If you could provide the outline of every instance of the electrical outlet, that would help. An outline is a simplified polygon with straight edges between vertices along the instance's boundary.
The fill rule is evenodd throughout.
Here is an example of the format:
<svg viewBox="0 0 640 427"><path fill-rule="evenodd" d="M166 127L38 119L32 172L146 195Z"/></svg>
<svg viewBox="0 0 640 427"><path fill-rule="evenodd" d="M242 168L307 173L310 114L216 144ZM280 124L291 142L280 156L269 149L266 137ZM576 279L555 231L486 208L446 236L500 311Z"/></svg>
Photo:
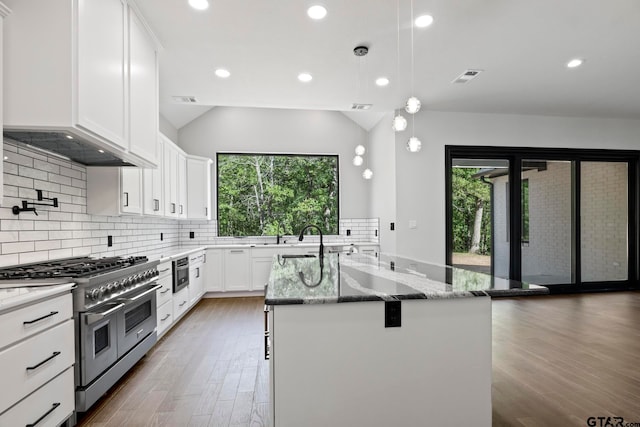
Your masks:
<svg viewBox="0 0 640 427"><path fill-rule="evenodd" d="M385 301L385 328L394 327L401 327L401 301Z"/></svg>
<svg viewBox="0 0 640 427"><path fill-rule="evenodd" d="M396 223L392 222L390 224L390 230L393 231L395 230L395 224Z"/></svg>
<svg viewBox="0 0 640 427"><path fill-rule="evenodd" d="M390 261L390 270L394 271L395 269L395 263L394 261Z"/></svg>
<svg viewBox="0 0 640 427"><path fill-rule="evenodd" d="M191 231L190 230L189 237L190 239L194 239L195 237L195 232Z"/></svg>
<svg viewBox="0 0 640 427"><path fill-rule="evenodd" d="M351 235L351 230L349 229L346 230L346 235L349 236Z"/></svg>
<svg viewBox="0 0 640 427"><path fill-rule="evenodd" d="M113 245L113 236L109 235L107 237L107 245L108 247L112 247Z"/></svg>
<svg viewBox="0 0 640 427"><path fill-rule="evenodd" d="M378 237L378 231L376 228L375 233L375 237Z"/></svg>
<svg viewBox="0 0 640 427"><path fill-rule="evenodd" d="M160 233L160 240L163 241L163 233Z"/></svg>

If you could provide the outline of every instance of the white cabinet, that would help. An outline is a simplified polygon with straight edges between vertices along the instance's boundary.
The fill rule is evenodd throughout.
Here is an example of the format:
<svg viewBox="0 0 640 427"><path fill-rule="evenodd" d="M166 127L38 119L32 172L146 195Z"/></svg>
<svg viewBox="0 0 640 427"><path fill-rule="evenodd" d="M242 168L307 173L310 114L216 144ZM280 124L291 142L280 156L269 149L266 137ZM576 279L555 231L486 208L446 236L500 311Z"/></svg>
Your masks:
<svg viewBox="0 0 640 427"><path fill-rule="evenodd" d="M160 138L163 140L164 144L163 172L164 190L164 210L165 216L172 217L177 217L178 215L178 159L178 152L175 146L168 138L161 134Z"/></svg>
<svg viewBox="0 0 640 427"><path fill-rule="evenodd" d="M135 167L87 167L87 213L99 215L142 215L142 170Z"/></svg>
<svg viewBox="0 0 640 427"><path fill-rule="evenodd" d="M160 164L158 148L156 143L158 130L158 81L156 49L153 41L150 37L139 17L130 8L128 25L129 55L128 67L129 87L129 131L130 151L140 158L153 159L155 163Z"/></svg>
<svg viewBox="0 0 640 427"><path fill-rule="evenodd" d="M251 289L251 260L250 249L224 249L224 261L225 265L224 272L224 291L245 291Z"/></svg>
<svg viewBox="0 0 640 427"><path fill-rule="evenodd" d="M193 156L187 156L187 211L189 219L211 219L211 164L213 163L211 159Z"/></svg>
<svg viewBox="0 0 640 427"><path fill-rule="evenodd" d="M156 167L157 161L153 143L158 119L156 47L138 17L125 0L30 0L15 2L13 13L5 21L4 110L5 128L16 130L26 129L48 131L63 131L113 153L119 157L138 166Z"/></svg>
<svg viewBox="0 0 640 427"><path fill-rule="evenodd" d="M189 255L189 269L190 307L196 304L204 294L205 272L206 256L204 251L199 251Z"/></svg>
<svg viewBox="0 0 640 427"><path fill-rule="evenodd" d="M273 263L274 255L284 253L283 248L265 248L255 247L251 249L251 290L264 291L266 285L268 281L271 269Z"/></svg>
<svg viewBox="0 0 640 427"><path fill-rule="evenodd" d="M189 285L178 292L173 294L173 317L174 321L178 319L188 311L190 298L189 293Z"/></svg>
<svg viewBox="0 0 640 427"><path fill-rule="evenodd" d="M72 415L74 408L74 399L73 366L75 362L74 323L72 316L72 296L68 290L59 295L0 315L0 376L2 383L0 390L0 426L34 425L42 415L49 414L37 424L45 426L59 426Z"/></svg>
<svg viewBox="0 0 640 427"><path fill-rule="evenodd" d="M157 142L158 161L159 165L156 169L143 169L143 213L146 215L163 216L165 211L163 184L163 179L164 167L163 163L164 153L164 141L158 137L156 142Z"/></svg>
<svg viewBox="0 0 640 427"><path fill-rule="evenodd" d="M159 337L163 335L173 323L173 282L172 265L170 261L166 261L158 265L158 274L157 282L161 287L156 291L157 321L157 336Z"/></svg>
<svg viewBox="0 0 640 427"><path fill-rule="evenodd" d="M178 178L177 182L178 186L177 194L178 200L178 218L184 219L187 218L188 213L187 206L187 163L186 156L182 153L178 153L178 163L177 172Z"/></svg>
<svg viewBox="0 0 640 427"><path fill-rule="evenodd" d="M220 292L224 290L223 282L224 278L224 249L207 249L205 254L206 258L205 271L205 283L204 290L207 292Z"/></svg>
<svg viewBox="0 0 640 427"><path fill-rule="evenodd" d="M6 16L10 13L10 10L0 1L0 81L2 83L3 54L3 21ZM0 82L0 133L1 133L3 125L3 86ZM3 197L3 162L0 162L0 206L2 205ZM0 156L2 156L3 146L2 138L0 138Z"/></svg>

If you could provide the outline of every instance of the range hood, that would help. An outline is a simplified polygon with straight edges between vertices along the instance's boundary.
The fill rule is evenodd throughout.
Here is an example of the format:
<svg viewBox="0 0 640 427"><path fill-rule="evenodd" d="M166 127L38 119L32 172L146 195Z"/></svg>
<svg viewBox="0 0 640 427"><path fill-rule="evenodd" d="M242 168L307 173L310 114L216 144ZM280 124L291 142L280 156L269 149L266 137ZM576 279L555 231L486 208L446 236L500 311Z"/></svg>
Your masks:
<svg viewBox="0 0 640 427"><path fill-rule="evenodd" d="M103 149L92 143L82 139L74 134L70 139L70 133L50 131L38 131L4 130L4 137L37 149L48 151L72 161L88 166L103 166L107 167L120 166L134 166L134 165Z"/></svg>

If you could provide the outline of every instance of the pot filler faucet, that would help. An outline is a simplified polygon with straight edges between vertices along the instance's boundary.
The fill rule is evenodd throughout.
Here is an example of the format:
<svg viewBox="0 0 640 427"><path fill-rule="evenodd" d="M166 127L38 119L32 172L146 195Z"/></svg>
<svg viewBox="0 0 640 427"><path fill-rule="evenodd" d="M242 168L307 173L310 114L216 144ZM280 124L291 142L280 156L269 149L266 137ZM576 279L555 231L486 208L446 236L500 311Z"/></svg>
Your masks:
<svg viewBox="0 0 640 427"><path fill-rule="evenodd" d="M321 229L316 225L312 224L308 224L301 230L299 236L298 240L303 241L305 231L311 228L316 228L320 236L319 255L320 275L320 279L314 284L308 284L305 279L303 272L300 271L299 274L300 278L305 285L309 287L314 287L318 286L321 282L323 277L324 249L323 242L323 234Z"/></svg>

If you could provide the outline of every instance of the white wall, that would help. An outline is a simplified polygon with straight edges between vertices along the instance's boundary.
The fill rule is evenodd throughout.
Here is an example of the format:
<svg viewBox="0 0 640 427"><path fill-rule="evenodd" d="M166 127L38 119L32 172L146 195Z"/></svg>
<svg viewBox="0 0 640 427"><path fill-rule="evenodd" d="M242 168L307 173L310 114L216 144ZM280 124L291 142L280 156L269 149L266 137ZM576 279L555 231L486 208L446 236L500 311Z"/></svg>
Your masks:
<svg viewBox="0 0 640 427"><path fill-rule="evenodd" d="M369 182L369 216L380 218L380 251L384 253L396 254L396 231L390 231L390 223L396 221L396 191L395 136L391 126L393 114L389 113L385 115L375 127L369 132L369 152L365 154L369 160L369 165L374 173L373 177ZM364 170L364 166L359 170Z"/></svg>
<svg viewBox="0 0 640 427"><path fill-rule="evenodd" d="M395 148L396 155L397 219L397 254L432 262L445 263L445 192L444 145L464 145L622 149L640 149L640 120L603 119L464 113L455 113L422 111L415 116L416 134L422 141L422 152L410 153L404 148L411 131L411 126L404 132L397 134ZM409 220L417 220L417 229L409 229Z"/></svg>
<svg viewBox="0 0 640 427"><path fill-rule="evenodd" d="M367 145L367 132L339 112L323 111L222 107L216 107L183 127L178 132L179 144L187 153L216 159L216 152L306 153L339 155L340 195L340 216L344 218L364 218L369 216L368 184L361 176L361 170L351 165L355 147L359 144ZM215 184L211 190L215 192Z"/></svg>
<svg viewBox="0 0 640 427"><path fill-rule="evenodd" d="M163 116L159 114L159 131L162 133L174 142L178 142L178 130Z"/></svg>

